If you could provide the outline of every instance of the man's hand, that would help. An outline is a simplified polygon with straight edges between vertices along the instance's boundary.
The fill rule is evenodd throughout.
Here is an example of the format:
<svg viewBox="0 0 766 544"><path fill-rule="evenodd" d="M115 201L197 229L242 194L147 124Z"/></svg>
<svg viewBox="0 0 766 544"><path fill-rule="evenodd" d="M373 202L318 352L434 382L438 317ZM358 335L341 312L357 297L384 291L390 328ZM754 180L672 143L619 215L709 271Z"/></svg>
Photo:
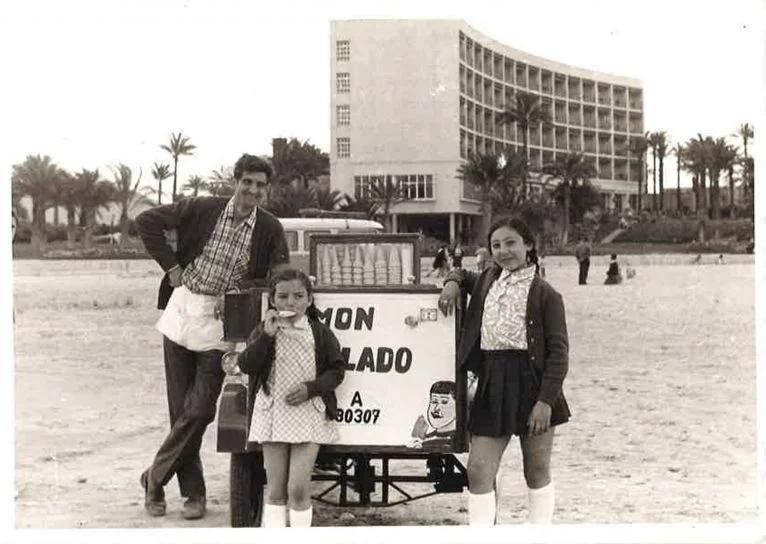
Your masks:
<svg viewBox="0 0 766 544"><path fill-rule="evenodd" d="M223 319L224 313L225 295L222 295L217 298L215 307L214 308L214 317L216 320Z"/></svg>
<svg viewBox="0 0 766 544"><path fill-rule="evenodd" d="M549 429L552 410L550 405L541 401L537 401L530 414L528 421L529 435L531 436L535 436L543 434Z"/></svg>
<svg viewBox="0 0 766 544"><path fill-rule="evenodd" d="M451 315L455 306L459 303L460 297L460 289L458 283L454 281L449 281L444 283L442 291L440 295L438 305L444 315Z"/></svg>
<svg viewBox="0 0 766 544"><path fill-rule="evenodd" d="M298 405L304 402L309 399L307 386L304 384L299 384L289 391L286 396L285 399L288 404L294 406Z"/></svg>
<svg viewBox="0 0 766 544"><path fill-rule="evenodd" d="M175 288L182 286L182 278L183 270L180 266L176 266L167 273L169 280L170 285Z"/></svg>

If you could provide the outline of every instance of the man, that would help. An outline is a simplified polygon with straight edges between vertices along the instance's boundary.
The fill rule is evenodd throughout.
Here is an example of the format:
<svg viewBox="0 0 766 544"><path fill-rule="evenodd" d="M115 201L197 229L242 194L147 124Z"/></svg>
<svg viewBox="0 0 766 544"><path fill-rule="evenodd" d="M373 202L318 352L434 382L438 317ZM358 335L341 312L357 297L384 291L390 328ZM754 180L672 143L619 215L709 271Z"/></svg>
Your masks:
<svg viewBox="0 0 766 544"><path fill-rule="evenodd" d="M579 277L578 284L583 285L587 284L587 279L590 263L591 247L586 237L582 237L575 250L575 255L579 265Z"/></svg>
<svg viewBox="0 0 766 544"><path fill-rule="evenodd" d="M185 519L199 519L206 513L206 490L199 452L205 428L214 420L217 400L222 387L224 375L220 364L223 353L233 346L223 341L223 296L230 289L251 287L259 280L265 280L272 266L290 261L283 228L277 218L259 207L265 196L271 176L271 166L260 158L245 154L235 163L234 174L236 186L233 197L204 197L184 199L178 202L146 210L136 218L136 226L147 251L159 264L165 272L159 291L158 307L164 311L156 326L164 334L163 342L167 390L171 427L152 463L141 475L146 511L153 516L163 516L166 511L164 487L175 474L185 501L182 514ZM168 244L167 233L175 229L175 249Z"/></svg>
<svg viewBox="0 0 766 544"><path fill-rule="evenodd" d="M484 269L491 265L492 261L490 253L488 249L483 247L479 247L476 251L476 265L478 273L484 272Z"/></svg>

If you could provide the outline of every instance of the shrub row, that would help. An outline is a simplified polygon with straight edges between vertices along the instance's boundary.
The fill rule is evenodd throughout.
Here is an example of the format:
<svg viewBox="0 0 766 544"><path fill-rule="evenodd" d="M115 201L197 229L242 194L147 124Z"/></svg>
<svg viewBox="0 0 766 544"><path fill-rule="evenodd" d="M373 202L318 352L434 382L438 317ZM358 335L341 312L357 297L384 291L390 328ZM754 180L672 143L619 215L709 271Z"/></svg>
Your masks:
<svg viewBox="0 0 766 544"><path fill-rule="evenodd" d="M663 218L634 224L613 241L623 243L690 244L696 242L698 237L699 221L692 219L680 219ZM705 240L712 240L717 232L719 239L732 239L742 243L747 241L754 235L754 222L749 219L708 220L704 221Z"/></svg>

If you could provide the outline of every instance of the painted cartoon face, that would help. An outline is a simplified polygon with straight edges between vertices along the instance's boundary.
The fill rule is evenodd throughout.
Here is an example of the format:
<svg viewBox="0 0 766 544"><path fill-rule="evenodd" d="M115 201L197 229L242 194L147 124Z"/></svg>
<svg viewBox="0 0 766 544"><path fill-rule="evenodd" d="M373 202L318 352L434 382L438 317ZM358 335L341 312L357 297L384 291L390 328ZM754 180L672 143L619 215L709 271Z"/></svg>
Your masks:
<svg viewBox="0 0 766 544"><path fill-rule="evenodd" d="M238 215L241 217L246 217L252 212L255 207L262 203L265 198L268 185L267 176L266 172L257 172L245 171L236 185L234 199L234 205Z"/></svg>
<svg viewBox="0 0 766 544"><path fill-rule="evenodd" d="M440 429L454 423L456 415L456 407L454 397L450 394L431 393L430 398L429 407L427 416L429 424L436 429Z"/></svg>
<svg viewBox="0 0 766 544"><path fill-rule="evenodd" d="M283 311L287 310L294 311L296 315L291 319L296 320L305 315L307 308L312 304L312 296L308 294L305 285L298 279L291 279L293 280L281 281L276 284L274 293L272 303L278 311Z"/></svg>
<svg viewBox="0 0 766 544"><path fill-rule="evenodd" d="M493 260L502 268L514 271L524 267L527 263L526 259L527 253L533 245L525 243L521 235L515 230L507 226L502 226L494 231L491 236L490 244Z"/></svg>

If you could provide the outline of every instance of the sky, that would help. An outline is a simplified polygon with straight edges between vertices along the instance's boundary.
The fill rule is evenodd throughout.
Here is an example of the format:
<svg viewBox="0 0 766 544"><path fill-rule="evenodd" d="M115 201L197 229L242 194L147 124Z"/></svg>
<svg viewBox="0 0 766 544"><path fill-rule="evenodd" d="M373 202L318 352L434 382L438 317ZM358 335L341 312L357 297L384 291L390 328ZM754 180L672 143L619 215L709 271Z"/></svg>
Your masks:
<svg viewBox="0 0 766 544"><path fill-rule="evenodd" d="M505 45L562 63L641 79L644 85L645 130L666 130L673 144L697 135L729 136L744 122L755 124L763 109L762 4L751 0L665 1L505 0L374 2L361 0L316 2L283 0L266 7L263 2L182 0L127 1L113 0L0 0L0 66L6 83L0 91L0 168L10 176L10 167L30 154L47 154L69 171L98 168L108 178L111 167L121 162L143 173L142 185L150 183L153 162L170 162L170 156L159 148L173 132L182 131L197 147L194 157L182 157L179 166L179 185L192 175L208 176L214 169L230 165L244 152L270 155L273 137L298 137L329 151L330 126L330 20L366 18L457 18ZM666 176L676 180L673 159L666 162Z"/></svg>

